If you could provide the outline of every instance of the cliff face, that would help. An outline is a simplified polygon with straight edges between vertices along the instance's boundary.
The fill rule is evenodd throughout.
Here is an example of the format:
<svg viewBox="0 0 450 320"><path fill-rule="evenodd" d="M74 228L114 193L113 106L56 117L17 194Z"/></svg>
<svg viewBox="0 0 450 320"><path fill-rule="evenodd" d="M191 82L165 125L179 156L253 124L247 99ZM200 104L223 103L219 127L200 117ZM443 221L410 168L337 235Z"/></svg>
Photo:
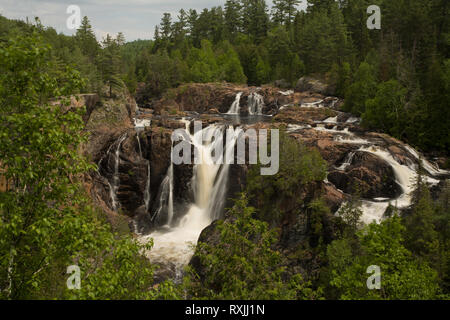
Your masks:
<svg viewBox="0 0 450 320"><path fill-rule="evenodd" d="M248 110L249 100L255 92L262 97L264 101L263 114L268 114L273 115L277 113L279 108L287 105L307 103L313 102L325 97L319 93L305 92L284 91L278 88L268 86L256 87L241 86L224 83L207 83L205 84L185 84L175 89L169 90L163 98L158 101L143 103L157 114L162 114L165 112L172 114L179 112L191 111L199 113L207 113L212 111L217 113L227 113L235 100L238 93L241 93L240 101L241 115L248 115ZM322 102L328 106L333 103L334 99L329 99Z"/></svg>
<svg viewBox="0 0 450 320"><path fill-rule="evenodd" d="M172 192L175 219L182 218L194 201L193 188L194 165L174 165L172 175L170 170L172 141L171 136L174 130L186 126L186 119L203 121L203 128L211 124L258 129L284 128L291 137L311 148L316 148L328 164L328 178L293 191L294 199L279 196L286 214L277 221L272 221L280 231L279 250L287 256L306 247L315 247L319 241L313 230L311 212L297 203L306 203L321 196L330 212L321 217L323 228L322 237L327 242L332 241L342 226L335 214L352 193L358 190L364 202L367 223L372 219L381 220L389 203L400 203L403 210L408 208L409 180L414 180L415 170L420 160L420 155L407 145L385 134L368 132L359 125L359 120L339 111L341 100L312 92L293 92L271 87L256 88L222 84L187 84L171 91L162 99L139 109L131 97L124 95L115 99L96 102L86 119L87 129L91 134L89 142L84 149L86 155L99 165L99 172L92 172L86 184L93 198L112 220L127 217L133 230L145 234L166 223L164 215L156 213L168 210L169 179ZM232 199L246 187L249 165L230 165L225 208L233 206ZM320 257L306 255L299 261L287 259L292 272L302 271L312 275L320 268ZM437 187L439 182L449 174L426 160L425 165L429 181ZM201 241L214 243L217 236L214 223L201 234ZM239 97L239 115L230 117L225 115ZM261 114L257 117L247 116L252 107Z"/></svg>

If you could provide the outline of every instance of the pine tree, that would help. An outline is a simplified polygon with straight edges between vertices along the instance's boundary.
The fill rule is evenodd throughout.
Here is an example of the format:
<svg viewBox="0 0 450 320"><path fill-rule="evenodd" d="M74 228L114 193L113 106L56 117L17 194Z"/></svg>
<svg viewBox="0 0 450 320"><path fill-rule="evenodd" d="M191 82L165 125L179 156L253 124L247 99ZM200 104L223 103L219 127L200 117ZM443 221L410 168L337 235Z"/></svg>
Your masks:
<svg viewBox="0 0 450 320"><path fill-rule="evenodd" d="M172 31L172 21L171 14L169 13L164 13L160 26L162 40L169 41Z"/></svg>
<svg viewBox="0 0 450 320"><path fill-rule="evenodd" d="M113 88L123 88L124 84L120 76L120 48L116 40L114 39L108 34L102 43L103 49L100 58L100 66L102 74L103 81L108 85L109 89L109 97L112 97L113 92Z"/></svg>
<svg viewBox="0 0 450 320"><path fill-rule="evenodd" d="M405 224L407 229L406 236L406 243L409 249L416 255L424 259L432 265L436 265L439 260L439 242L437 233L434 226L434 204L430 192L422 174L422 169L420 166L416 183L416 189L413 201L414 202L412 214L405 219Z"/></svg>
<svg viewBox="0 0 450 320"><path fill-rule="evenodd" d="M225 23L226 31L228 35L228 40L233 41L238 32L240 32L242 28L241 21L242 21L241 12L241 5L239 0L227 0L225 4Z"/></svg>
<svg viewBox="0 0 450 320"><path fill-rule="evenodd" d="M281 24L290 25L293 21L296 14L298 5L302 2L299 0L274 0L272 10L272 21L277 24Z"/></svg>
<svg viewBox="0 0 450 320"><path fill-rule="evenodd" d="M75 38L77 42L83 53L88 56L91 60L93 62L97 55L100 49L100 47L96 39L94 32L87 16L84 16L81 24L76 33Z"/></svg>

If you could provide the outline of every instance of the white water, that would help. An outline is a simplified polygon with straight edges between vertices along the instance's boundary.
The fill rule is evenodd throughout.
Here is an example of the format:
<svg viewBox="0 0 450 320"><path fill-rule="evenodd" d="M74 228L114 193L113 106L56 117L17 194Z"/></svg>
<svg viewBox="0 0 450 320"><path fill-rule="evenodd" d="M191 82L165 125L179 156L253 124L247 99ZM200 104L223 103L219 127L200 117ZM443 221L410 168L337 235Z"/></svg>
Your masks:
<svg viewBox="0 0 450 320"><path fill-rule="evenodd" d="M305 129L309 129L312 127L309 125L301 125L293 124L289 124L287 127L287 132L290 133L301 130Z"/></svg>
<svg viewBox="0 0 450 320"><path fill-rule="evenodd" d="M323 104L324 100L320 100L312 103L302 103L300 107L323 107L322 102Z"/></svg>
<svg viewBox="0 0 450 320"><path fill-rule="evenodd" d="M150 207L151 193L151 172L150 161L148 161L147 172L147 176L146 187L144 193L144 200L146 211L147 212L149 212Z"/></svg>
<svg viewBox="0 0 450 320"><path fill-rule="evenodd" d="M402 193L398 198L393 200L379 199L374 199L375 201L363 201L362 204L363 217L362 218L363 222L368 223L375 221L379 224L382 220L385 212L389 205L390 205L399 209L404 209L408 207L412 204L412 194L414 190L415 183L417 179L416 166L408 166L400 164L388 151L376 146L372 146L370 147L363 147L358 151L367 152L373 154L387 162L393 169L396 179L397 184L401 187ZM425 176L426 181L429 182L434 183L438 181Z"/></svg>
<svg viewBox="0 0 450 320"><path fill-rule="evenodd" d="M290 90L286 91L279 91L279 93L285 96L288 96L294 94L294 91L293 90Z"/></svg>
<svg viewBox="0 0 450 320"><path fill-rule="evenodd" d="M139 135L139 131L136 131L136 135L139 149L139 154L142 159L143 156L142 149Z"/></svg>
<svg viewBox="0 0 450 320"><path fill-rule="evenodd" d="M198 133L194 136L190 135L191 143L196 147L203 159L202 163L194 166L194 175L192 181L195 202L190 205L186 213L180 220L177 225L169 225L146 236L139 240L146 243L151 237L154 241L154 247L147 254L150 260L153 262L174 266L178 274L182 271L183 267L187 265L194 253L195 246L202 231L218 218L224 203L229 170L229 165L225 165L215 164L212 155L212 151L217 143L223 143L223 129L215 126L211 126ZM225 154L226 159L233 157L235 145L239 132L233 130L233 134L226 145ZM219 137L211 143L211 136ZM167 176L163 185L166 185L168 179ZM190 126L186 123L186 127Z"/></svg>
<svg viewBox="0 0 450 320"><path fill-rule="evenodd" d="M112 205L112 209L117 212L118 206L117 191L118 191L120 184L119 172L120 158L120 149L123 142L126 138L128 134L124 134L124 135L120 137L117 143L117 147L114 156L114 172L112 182L113 183L109 182L110 196Z"/></svg>
<svg viewBox="0 0 450 320"><path fill-rule="evenodd" d="M134 119L134 124L136 128L141 128L150 127L151 125L151 120L147 119Z"/></svg>
<svg viewBox="0 0 450 320"><path fill-rule="evenodd" d="M331 117L325 120L324 119L324 123L338 123L338 118L337 116L335 117Z"/></svg>
<svg viewBox="0 0 450 320"><path fill-rule="evenodd" d="M360 121L360 119L355 117L351 117L345 122L350 124L352 123L356 123Z"/></svg>
<svg viewBox="0 0 450 320"><path fill-rule="evenodd" d="M337 170L344 171L348 168L347 167L351 165L355 154L354 152L350 152L347 156L344 162L341 166L337 168Z"/></svg>
<svg viewBox="0 0 450 320"><path fill-rule="evenodd" d="M258 93L254 92L248 96L248 111L250 115L262 115L264 104L264 98L260 95Z"/></svg>
<svg viewBox="0 0 450 320"><path fill-rule="evenodd" d="M412 156L416 158L416 160L421 161L422 163L423 168L430 174L434 176L449 174L450 172L445 170L440 169L435 166L424 158L425 157L420 156L418 152L414 149L408 145L404 145L404 147Z"/></svg>
<svg viewBox="0 0 450 320"><path fill-rule="evenodd" d="M235 115L240 113L240 100L243 93L241 92L239 92L236 96L235 100L232 104L227 114L231 114Z"/></svg>
<svg viewBox="0 0 450 320"><path fill-rule="evenodd" d="M155 213L152 220L160 218L163 213L167 213L167 219L166 226L169 227L171 226L174 214L173 195L173 184L174 186L173 178L174 180L173 171L173 163L172 160L167 172L167 173L160 186L159 195L159 202L158 208ZM172 149L171 152L172 155Z"/></svg>

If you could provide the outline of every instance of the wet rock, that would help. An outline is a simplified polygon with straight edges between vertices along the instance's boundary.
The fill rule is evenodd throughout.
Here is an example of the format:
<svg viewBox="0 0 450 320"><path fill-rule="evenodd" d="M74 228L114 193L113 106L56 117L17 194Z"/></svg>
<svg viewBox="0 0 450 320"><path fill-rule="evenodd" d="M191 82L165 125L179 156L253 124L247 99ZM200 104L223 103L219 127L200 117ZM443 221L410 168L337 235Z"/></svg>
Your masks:
<svg viewBox="0 0 450 320"><path fill-rule="evenodd" d="M394 198L401 194L401 189L395 180L395 175L392 168L388 163L376 156L365 152L356 152L351 165L344 171L333 171L328 176L328 180L334 184L339 189L348 194L352 194L356 192L358 187L362 197L367 199L380 198Z"/></svg>

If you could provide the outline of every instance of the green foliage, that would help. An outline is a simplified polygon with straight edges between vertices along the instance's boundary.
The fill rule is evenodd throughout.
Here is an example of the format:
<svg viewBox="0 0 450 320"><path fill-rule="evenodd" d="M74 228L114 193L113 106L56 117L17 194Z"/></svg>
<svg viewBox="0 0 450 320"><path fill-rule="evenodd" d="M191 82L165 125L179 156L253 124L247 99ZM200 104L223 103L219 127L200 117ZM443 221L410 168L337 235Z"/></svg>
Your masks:
<svg viewBox="0 0 450 320"><path fill-rule="evenodd" d="M251 168L248 175L247 186L247 192L251 197L251 201L254 202L256 207L260 208L260 212L267 221L272 221L277 215L281 215L281 210L276 210L275 202L282 206L283 202L287 198L293 198L302 188L310 183L317 181L323 181L326 176L327 164L322 158L317 150L308 148L298 141L292 138L282 129L280 132L280 164L279 171L276 175L270 176L262 176L260 173L260 166L256 165Z"/></svg>
<svg viewBox="0 0 450 320"><path fill-rule="evenodd" d="M345 239L333 242L328 249L328 255L331 272L331 285L336 288L341 299L367 299L371 300L384 299L436 299L439 292L436 272L425 263L418 262L404 246L404 240L405 230L399 217L395 215L379 224L372 224L357 233L362 252L354 254L349 241ZM366 283L370 275L366 273L367 268L373 265L379 266L381 270L381 290L368 290Z"/></svg>
<svg viewBox="0 0 450 320"><path fill-rule="evenodd" d="M268 224L253 218L255 209L248 206L247 198L243 194L240 199L235 201L235 205L229 212L230 219L225 221L219 221L216 226L219 237L217 244L199 243L196 253L196 257L201 265L203 277L199 277L194 269L190 269L185 281L185 285L189 295L195 298L209 299L270 300L282 300L319 298L318 293L309 288L310 284L303 281L300 273L287 279L283 276L284 271L282 255L271 247L277 242L277 235L275 231L269 229Z"/></svg>
<svg viewBox="0 0 450 320"><path fill-rule="evenodd" d="M405 100L406 90L395 80L390 80L390 81L379 84L374 98L366 100L365 111L362 116L363 120L363 125L371 129L378 128L397 137L402 137L402 131L405 126L406 119L404 107L405 107Z"/></svg>
<svg viewBox="0 0 450 320"><path fill-rule="evenodd" d="M359 67L354 77L354 81L353 82L348 89L345 96L345 104L343 108L347 111L359 115L363 114L365 111L365 104L366 100L372 98L376 90L376 75L374 69L366 62L362 62Z"/></svg>
<svg viewBox="0 0 450 320"><path fill-rule="evenodd" d="M35 34L30 36L12 39L0 47L0 67L3 72L0 78L1 99L0 104L0 160L4 176L11 183L7 191L0 193L0 299L60 299L75 298L98 299L112 298L119 299L144 299L161 297L176 298L171 284L165 284L158 290L151 287L153 270L148 261L141 253L144 248L128 236L121 237L111 232L110 226L101 219L90 206L81 186L81 176L93 168L79 153L80 144L86 140L83 130L82 109L77 112L65 112L58 105L67 106L70 101L60 97L69 95L83 84L78 73L72 70L60 70L49 57L51 49ZM81 291L67 291L65 270L71 265L78 265L82 273ZM50 105L50 99L59 98L58 104Z"/></svg>

